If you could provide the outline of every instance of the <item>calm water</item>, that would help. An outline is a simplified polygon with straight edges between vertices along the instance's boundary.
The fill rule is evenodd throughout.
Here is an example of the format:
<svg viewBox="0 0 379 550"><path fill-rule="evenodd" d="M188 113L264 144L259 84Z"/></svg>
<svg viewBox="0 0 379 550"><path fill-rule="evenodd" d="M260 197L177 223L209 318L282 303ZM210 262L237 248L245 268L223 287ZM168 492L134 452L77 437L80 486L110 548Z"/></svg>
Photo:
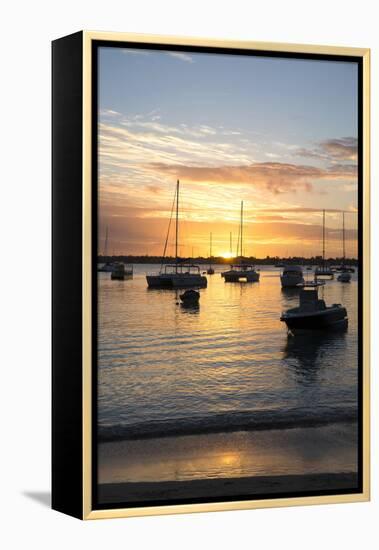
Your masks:
<svg viewBox="0 0 379 550"><path fill-rule="evenodd" d="M281 311L298 304L298 291L281 291L278 269L262 266L260 283L225 283L219 273L226 268L216 267L216 274L208 277L208 288L202 289L199 309L186 309L179 305L178 291L147 290L145 273L159 270L159 266L135 265L133 280L111 281L109 273L99 273L99 379L98 402L100 439L110 441L123 438L172 433L183 434L229 430L254 423L261 426L296 427L314 423L351 419L357 404L357 274L353 274L350 285L329 280L320 292L327 304L341 303L347 307L350 326L345 334L289 338L284 324L279 321Z"/></svg>

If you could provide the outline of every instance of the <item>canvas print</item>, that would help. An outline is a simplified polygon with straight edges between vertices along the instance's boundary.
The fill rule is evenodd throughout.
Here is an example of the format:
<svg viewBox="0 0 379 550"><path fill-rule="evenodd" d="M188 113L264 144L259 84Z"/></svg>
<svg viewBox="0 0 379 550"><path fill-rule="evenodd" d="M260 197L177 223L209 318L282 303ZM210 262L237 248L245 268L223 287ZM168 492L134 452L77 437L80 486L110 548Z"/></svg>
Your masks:
<svg viewBox="0 0 379 550"><path fill-rule="evenodd" d="M361 337L360 125L359 62L343 58L287 55L138 46L121 44L99 45L96 52L96 146L97 254L94 258L97 282L95 373L95 446L94 493L97 507L135 506L347 493L361 491L360 437Z"/></svg>

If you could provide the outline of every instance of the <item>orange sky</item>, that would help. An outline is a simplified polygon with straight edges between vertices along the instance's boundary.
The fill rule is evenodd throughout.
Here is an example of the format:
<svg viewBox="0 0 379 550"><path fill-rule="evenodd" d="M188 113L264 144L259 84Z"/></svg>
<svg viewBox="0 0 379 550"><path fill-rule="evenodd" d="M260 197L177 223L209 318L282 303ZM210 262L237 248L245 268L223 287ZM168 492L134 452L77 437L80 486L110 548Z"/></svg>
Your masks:
<svg viewBox="0 0 379 550"><path fill-rule="evenodd" d="M325 62L308 72L308 65L287 65L293 79L298 77L299 85L290 90L287 101L282 91L276 95L273 80L280 86L284 77L267 69L268 60L263 66L247 65L252 75L260 75L261 96L252 86L246 92L246 108L232 94L239 95L242 84L223 97L215 87L216 78L224 78L224 72L216 73L204 83L204 90L177 85L177 93L165 104L165 93L173 93L171 87L158 81L164 67L166 81L171 72L176 78L180 69L183 81L190 71L204 71L193 81L200 82L215 64L208 54L207 64L197 56L169 57L162 52L149 55L106 54L100 65L99 159L99 253L103 253L106 226L109 232L108 253L162 255L177 178L181 181L179 242L181 256L207 256L209 252L209 233L213 233L213 255L227 255L231 231L233 236L233 251L236 250L241 199L244 201L244 254L259 257L297 255L312 256L321 254L322 209L327 209L326 256L342 256L342 209L346 212L346 252L349 257L357 255L357 154L356 115L354 111L355 73L345 66L323 73ZM151 67L159 67L156 83L159 93L147 87L141 76ZM202 103L208 92L218 106L208 102L206 109ZM350 90L351 101L344 101L343 90ZM173 231L167 253L173 253ZM113 81L113 74L121 75L125 80ZM282 117L288 117L288 124L279 123ZM116 72L107 69L112 60L112 70L119 64ZM315 75L315 83L307 82ZM334 73L339 80L333 83Z"/></svg>

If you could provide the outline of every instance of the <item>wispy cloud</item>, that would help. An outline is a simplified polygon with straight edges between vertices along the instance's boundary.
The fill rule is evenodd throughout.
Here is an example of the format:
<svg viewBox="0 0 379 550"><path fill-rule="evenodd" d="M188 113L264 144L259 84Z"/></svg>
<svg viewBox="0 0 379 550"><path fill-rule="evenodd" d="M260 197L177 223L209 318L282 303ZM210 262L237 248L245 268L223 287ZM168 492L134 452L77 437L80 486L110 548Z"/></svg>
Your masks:
<svg viewBox="0 0 379 550"><path fill-rule="evenodd" d="M175 58L188 63L194 63L194 60L192 56L188 54L180 52L166 52L167 54L168 55Z"/></svg>
<svg viewBox="0 0 379 550"><path fill-rule="evenodd" d="M103 109L100 111L100 115L103 117L117 117L122 116L120 112L110 109Z"/></svg>
<svg viewBox="0 0 379 550"><path fill-rule="evenodd" d="M263 163L252 163L248 165L204 167L185 165L173 165L162 163L151 163L147 166L154 170L187 180L192 182L226 184L246 184L261 187L276 194L304 190L308 192L312 191L312 182L316 180L350 180L356 178L356 165L339 165L324 169L312 166L273 162L265 162Z"/></svg>
<svg viewBox="0 0 379 550"><path fill-rule="evenodd" d="M121 50L123 54L127 55L130 54L135 55L139 55L148 56L151 52L151 50L142 49L122 48Z"/></svg>
<svg viewBox="0 0 379 550"><path fill-rule="evenodd" d="M321 159L331 161L357 161L358 149L358 140L354 137L344 137L342 138L330 139L319 142L313 149L301 148L297 149L296 154L304 157Z"/></svg>

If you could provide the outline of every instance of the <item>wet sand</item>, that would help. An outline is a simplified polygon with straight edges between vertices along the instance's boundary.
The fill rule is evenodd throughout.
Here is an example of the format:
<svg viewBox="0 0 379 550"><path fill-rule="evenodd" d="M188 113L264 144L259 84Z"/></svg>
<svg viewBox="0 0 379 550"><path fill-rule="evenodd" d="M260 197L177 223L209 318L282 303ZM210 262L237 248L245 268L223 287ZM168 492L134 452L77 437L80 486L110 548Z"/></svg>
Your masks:
<svg viewBox="0 0 379 550"><path fill-rule="evenodd" d="M128 483L182 482L201 480L226 479L262 479L274 478L278 480L291 476L331 473L357 472L357 427L355 423L337 423L326 426L273 430L246 431L148 439L108 442L99 444L98 463L98 484L113 485Z"/></svg>
<svg viewBox="0 0 379 550"><path fill-rule="evenodd" d="M356 473L322 473L324 474L301 475L262 476L239 478L179 481L124 483L101 484L98 488L98 496L100 504L150 502L208 498L219 499L231 497L239 497L244 498L265 495L291 494L298 497L303 493L353 491L358 488L358 477Z"/></svg>

